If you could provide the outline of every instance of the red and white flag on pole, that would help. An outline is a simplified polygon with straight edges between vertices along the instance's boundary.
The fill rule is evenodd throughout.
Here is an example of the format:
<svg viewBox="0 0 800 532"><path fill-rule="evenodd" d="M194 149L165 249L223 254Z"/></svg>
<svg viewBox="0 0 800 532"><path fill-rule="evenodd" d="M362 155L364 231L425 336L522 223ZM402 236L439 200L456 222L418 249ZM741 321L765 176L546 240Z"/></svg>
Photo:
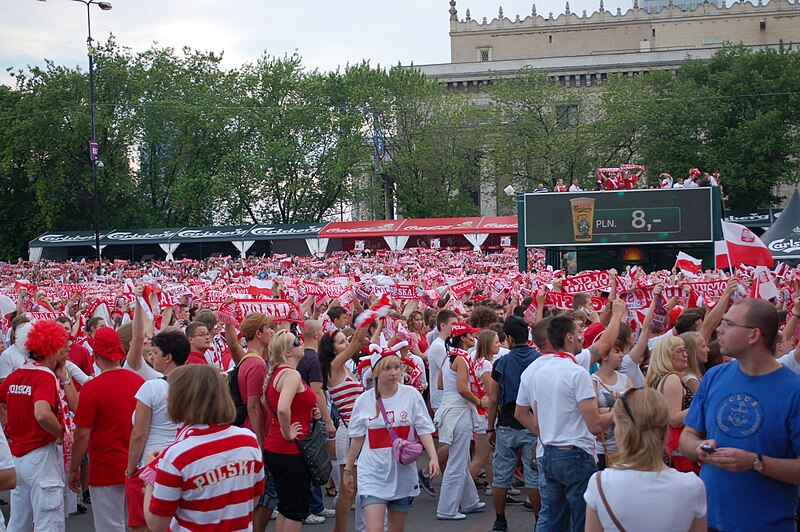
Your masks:
<svg viewBox="0 0 800 532"><path fill-rule="evenodd" d="M688 254L681 251L677 254L675 267L682 270L697 275L702 269L702 260L695 258Z"/></svg>
<svg viewBox="0 0 800 532"><path fill-rule="evenodd" d="M722 221L723 236L724 240L715 242L716 268L730 268L743 264L753 266L763 266L772 267L774 263L770 250L764 244L750 229L739 224Z"/></svg>

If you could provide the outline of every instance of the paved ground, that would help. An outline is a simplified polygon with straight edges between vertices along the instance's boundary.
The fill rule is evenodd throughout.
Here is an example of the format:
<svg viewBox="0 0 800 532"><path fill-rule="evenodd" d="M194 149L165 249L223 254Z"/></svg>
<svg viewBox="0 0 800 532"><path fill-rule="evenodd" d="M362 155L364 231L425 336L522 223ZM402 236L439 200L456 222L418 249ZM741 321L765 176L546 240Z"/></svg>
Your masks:
<svg viewBox="0 0 800 532"><path fill-rule="evenodd" d="M450 532L490 532L495 519L492 497L485 495L483 489L477 490L486 505L484 512L468 515L465 521L441 521L436 519L436 509L441 480L441 476L433 482L438 497L432 497L422 492L414 501L414 507L410 513L406 528L410 532ZM509 532L527 531L532 532L536 526L533 512L520 505L506 507L506 514ZM87 505L88 513L66 517L66 532L94 532L91 504ZM304 529L310 532L327 532L333 529L333 518L329 518L326 523L318 525L305 525ZM9 504L0 504L4 520L7 521L9 516ZM424 453L417 462L417 469L427 466L427 458ZM10 502L10 492L0 492L0 501ZM332 497L325 497L324 502L329 509L335 505ZM354 512L350 511L349 530L353 531ZM271 521L266 531L275 532L274 521ZM524 500L525 493L523 489L523 494L516 497ZM514 485L520 483L514 478Z"/></svg>
<svg viewBox="0 0 800 532"><path fill-rule="evenodd" d="M480 490L481 498L488 504L484 513L472 514L464 521L440 521L436 519L436 510L437 498L431 497L423 493L414 500L414 508L410 514L406 529L410 532L436 531L481 532L490 532L494 519L494 515L491 498L484 495ZM510 531L532 531L535 523L533 513L521 506L507 508L507 517ZM91 510L91 505L88 513L83 515L68 517L66 523L67 532L94 532ZM323 525L308 525L303 528L311 532L326 532L332 529L334 520L330 519ZM9 492L0 493L0 500L9 501ZM9 508L7 504L0 507L7 520ZM325 504L329 507L333 506L333 498L325 497ZM274 520L266 530L274 532ZM353 530L352 518L353 514L351 511L350 530ZM438 490L438 479L434 484Z"/></svg>

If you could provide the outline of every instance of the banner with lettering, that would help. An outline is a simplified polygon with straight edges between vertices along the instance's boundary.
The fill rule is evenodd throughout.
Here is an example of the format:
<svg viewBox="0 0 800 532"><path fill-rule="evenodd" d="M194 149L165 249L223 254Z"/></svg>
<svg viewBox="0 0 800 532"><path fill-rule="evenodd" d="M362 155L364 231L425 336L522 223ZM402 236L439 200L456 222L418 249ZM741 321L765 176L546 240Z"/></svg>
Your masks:
<svg viewBox="0 0 800 532"><path fill-rule="evenodd" d="M276 319L287 320L301 319L301 315L299 309L292 301L285 300L234 299L238 320L240 321L250 314L258 312L271 316Z"/></svg>
<svg viewBox="0 0 800 532"><path fill-rule="evenodd" d="M578 275L566 277L562 282L562 287L565 293L572 294L591 292L596 290L609 292L611 288L611 275L606 271L594 272L583 273Z"/></svg>
<svg viewBox="0 0 800 532"><path fill-rule="evenodd" d="M453 293L459 299L462 295L475 289L477 282L475 278L470 277L466 279L455 282L450 284L450 288Z"/></svg>

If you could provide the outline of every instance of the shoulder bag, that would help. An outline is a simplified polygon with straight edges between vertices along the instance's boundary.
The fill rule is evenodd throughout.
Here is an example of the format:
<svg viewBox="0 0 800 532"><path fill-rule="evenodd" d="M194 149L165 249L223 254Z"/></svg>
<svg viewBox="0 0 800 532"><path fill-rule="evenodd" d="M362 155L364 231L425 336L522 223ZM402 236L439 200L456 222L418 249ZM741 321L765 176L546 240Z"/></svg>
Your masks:
<svg viewBox="0 0 800 532"><path fill-rule="evenodd" d="M322 426L317 419L311 422L309 433L306 437L300 440L295 438L294 442L298 447L310 474L312 484L316 486L322 486L327 485L329 479L332 471L332 466L330 458L325 447L326 435L322 430ZM265 397L267 403L276 421L279 419L275 409L271 404L269 400ZM268 390L272 383L274 377L274 373L268 384Z"/></svg>
<svg viewBox="0 0 800 532"><path fill-rule="evenodd" d="M422 445L419 441L412 442L400 437L389 422L381 396L378 396L377 401L383 418L392 441L393 454L396 460L401 464L405 465L414 463L422 453L424 449Z"/></svg>

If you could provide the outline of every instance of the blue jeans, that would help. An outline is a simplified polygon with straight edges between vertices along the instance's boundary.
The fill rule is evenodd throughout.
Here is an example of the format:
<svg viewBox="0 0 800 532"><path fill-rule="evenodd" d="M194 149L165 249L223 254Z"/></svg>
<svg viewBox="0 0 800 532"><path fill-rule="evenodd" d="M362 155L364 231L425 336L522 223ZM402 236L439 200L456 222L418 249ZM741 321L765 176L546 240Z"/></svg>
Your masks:
<svg viewBox="0 0 800 532"><path fill-rule="evenodd" d="M531 489L536 489L539 485L538 477L539 473L531 468L531 462L535 452L536 442L536 436L526 429L517 429L505 426L497 426L496 430L495 447L492 466L493 472L492 487L510 489L514 471L518 463L518 454L520 450L522 454L523 471L525 487Z"/></svg>
<svg viewBox="0 0 800 532"><path fill-rule="evenodd" d="M325 507L324 506L322 494L322 490L320 486L310 485L311 493L311 497L309 510L311 514L315 514L317 515L322 513Z"/></svg>
<svg viewBox="0 0 800 532"><path fill-rule="evenodd" d="M597 465L593 456L575 446L559 447L545 445L543 463L539 464L540 474L543 470L545 477L545 484L540 490L542 502L541 522L546 523L548 530L571 530L575 532L582 532L585 527L586 504L583 498L590 478L597 470ZM541 530L537 524L537 531Z"/></svg>

